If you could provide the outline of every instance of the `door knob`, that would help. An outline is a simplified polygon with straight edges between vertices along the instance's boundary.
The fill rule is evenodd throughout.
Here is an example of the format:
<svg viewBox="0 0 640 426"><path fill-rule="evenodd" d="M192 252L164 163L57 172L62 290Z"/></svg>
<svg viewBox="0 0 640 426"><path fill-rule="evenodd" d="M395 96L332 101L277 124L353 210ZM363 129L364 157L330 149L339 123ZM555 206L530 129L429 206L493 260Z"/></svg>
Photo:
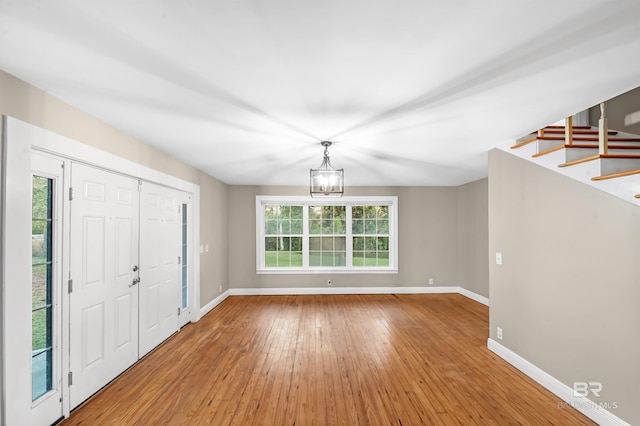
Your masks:
<svg viewBox="0 0 640 426"><path fill-rule="evenodd" d="M131 287L137 285L140 281L140 280L139 276L138 278L135 278L131 284L128 286Z"/></svg>
<svg viewBox="0 0 640 426"><path fill-rule="evenodd" d="M133 271L135 272L139 270L137 269L139 269L137 265L135 265L133 267Z"/></svg>

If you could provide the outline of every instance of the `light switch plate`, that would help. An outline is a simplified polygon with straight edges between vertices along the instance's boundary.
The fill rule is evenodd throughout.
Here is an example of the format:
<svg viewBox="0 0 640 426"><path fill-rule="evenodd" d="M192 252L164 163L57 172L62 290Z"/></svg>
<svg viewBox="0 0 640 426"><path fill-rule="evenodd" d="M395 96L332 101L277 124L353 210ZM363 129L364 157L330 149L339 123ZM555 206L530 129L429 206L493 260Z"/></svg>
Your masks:
<svg viewBox="0 0 640 426"><path fill-rule="evenodd" d="M496 253L496 263L497 265L501 265L503 264L503 260L502 253Z"/></svg>

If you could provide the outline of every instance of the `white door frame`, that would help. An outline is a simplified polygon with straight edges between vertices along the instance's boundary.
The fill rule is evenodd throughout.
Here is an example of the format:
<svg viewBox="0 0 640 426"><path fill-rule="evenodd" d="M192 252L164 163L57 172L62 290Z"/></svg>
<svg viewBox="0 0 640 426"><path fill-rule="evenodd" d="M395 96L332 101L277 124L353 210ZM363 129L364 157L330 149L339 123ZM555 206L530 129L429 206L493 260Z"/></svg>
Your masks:
<svg viewBox="0 0 640 426"><path fill-rule="evenodd" d="M194 254L200 253L200 189L198 185L164 173L84 144L9 116L3 116L3 139L2 143L3 155L1 168L3 173L2 186L2 242L3 246L2 271L2 296L3 304L0 308L2 316L2 340L0 348L2 400L0 404L2 411L0 423L6 423L6 415L13 403L11 396L6 394L7 372L12 366L12 355L7 344L11 337L7 335L7 320L10 316L11 308L6 302L13 289L4 284L14 280L17 268L7 257L7 243L16 244L21 239L19 230L30 229L30 220L28 228L13 226L22 221L16 201L30 208L30 195L29 190L23 193L25 186L30 189L31 175L30 155L32 149L60 157L63 160L71 160L150 182L174 188L191 194L192 200L193 225L191 230L192 274L190 293L191 321L196 323L200 318L200 257ZM69 369L69 355L67 349L63 354L63 415L68 418L70 412L68 386L66 379ZM69 318L69 300L67 294L63 304L63 335L62 348L69 348L68 324L64 324ZM67 243L63 248L63 277L69 277L69 249ZM64 167L64 191L68 190L69 181L68 167ZM64 197L66 206L69 198ZM7 200L11 200L10 210Z"/></svg>

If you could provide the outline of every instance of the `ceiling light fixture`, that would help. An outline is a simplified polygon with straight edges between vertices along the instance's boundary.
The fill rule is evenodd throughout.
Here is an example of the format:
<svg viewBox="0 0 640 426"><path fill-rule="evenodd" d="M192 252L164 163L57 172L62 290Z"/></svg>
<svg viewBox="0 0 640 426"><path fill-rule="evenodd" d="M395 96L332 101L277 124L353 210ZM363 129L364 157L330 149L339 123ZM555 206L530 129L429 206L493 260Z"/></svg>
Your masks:
<svg viewBox="0 0 640 426"><path fill-rule="evenodd" d="M328 141L324 141L320 143L325 149L322 164L316 169L310 169L310 193L312 197L342 197L344 190L344 169L334 169L331 164L328 149L333 143Z"/></svg>

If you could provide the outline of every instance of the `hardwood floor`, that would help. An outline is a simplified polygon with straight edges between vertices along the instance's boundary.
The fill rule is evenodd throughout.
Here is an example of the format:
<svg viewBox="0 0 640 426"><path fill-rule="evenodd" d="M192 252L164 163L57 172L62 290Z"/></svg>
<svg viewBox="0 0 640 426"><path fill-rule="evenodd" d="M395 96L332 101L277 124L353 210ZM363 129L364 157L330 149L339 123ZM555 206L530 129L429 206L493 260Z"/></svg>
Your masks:
<svg viewBox="0 0 640 426"><path fill-rule="evenodd" d="M187 326L75 411L62 425L153 425L157 424L176 425L252 425L362 425L537 424L576 425L593 423L577 411L564 407L559 399L488 350L488 307L454 293L424 295L231 296L198 322Z"/></svg>

